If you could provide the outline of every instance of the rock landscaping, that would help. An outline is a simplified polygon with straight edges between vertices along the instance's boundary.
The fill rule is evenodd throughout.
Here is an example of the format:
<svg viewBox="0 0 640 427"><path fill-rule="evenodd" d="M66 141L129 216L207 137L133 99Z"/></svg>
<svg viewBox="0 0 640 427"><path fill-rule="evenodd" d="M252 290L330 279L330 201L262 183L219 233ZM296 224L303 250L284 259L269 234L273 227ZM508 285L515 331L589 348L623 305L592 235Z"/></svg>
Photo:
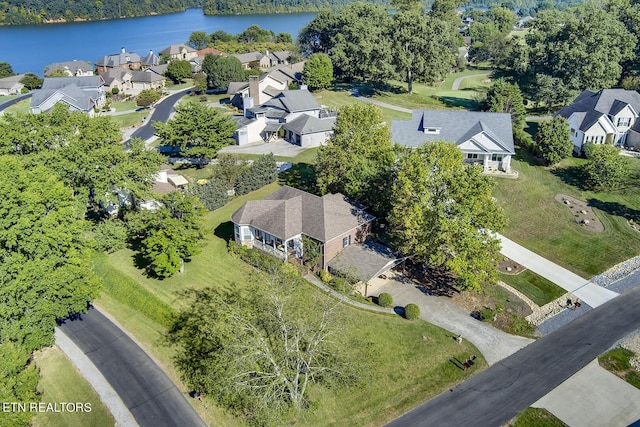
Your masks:
<svg viewBox="0 0 640 427"><path fill-rule="evenodd" d="M595 232L604 232L604 227L600 220L595 215L592 208L585 202L566 195L559 194L555 196L555 200L563 204L569 209L577 223L582 228L588 231Z"/></svg>
<svg viewBox="0 0 640 427"><path fill-rule="evenodd" d="M504 258L498 263L498 268L499 272L510 275L516 275L527 269L525 267L506 257L502 257Z"/></svg>

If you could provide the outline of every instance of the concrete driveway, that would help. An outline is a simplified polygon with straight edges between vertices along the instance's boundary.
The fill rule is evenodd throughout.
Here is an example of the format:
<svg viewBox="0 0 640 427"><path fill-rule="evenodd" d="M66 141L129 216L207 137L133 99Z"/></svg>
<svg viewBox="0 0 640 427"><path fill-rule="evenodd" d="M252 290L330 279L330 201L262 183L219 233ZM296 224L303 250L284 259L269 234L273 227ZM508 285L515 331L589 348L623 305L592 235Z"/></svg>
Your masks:
<svg viewBox="0 0 640 427"><path fill-rule="evenodd" d="M404 306L410 303L417 304L420 308L422 319L462 336L477 347L491 366L519 350L533 341L527 338L511 335L499 330L488 324L475 319L465 310L446 297L431 296L424 293L413 283L407 280L402 280L402 276L397 273L390 272L385 284L377 283L375 294L386 292L392 295L395 306ZM370 289L369 294L374 294Z"/></svg>
<svg viewBox="0 0 640 427"><path fill-rule="evenodd" d="M290 157L294 157L307 149L290 143L282 139L279 139L272 142L266 143L261 142L248 144L240 146L236 145L233 145L222 148L219 152L223 153L246 154L259 154L259 155L272 153L276 156Z"/></svg>
<svg viewBox="0 0 640 427"><path fill-rule="evenodd" d="M640 390L599 366L597 358L531 406L546 409L562 421L571 427L583 427L626 426L640 420Z"/></svg>

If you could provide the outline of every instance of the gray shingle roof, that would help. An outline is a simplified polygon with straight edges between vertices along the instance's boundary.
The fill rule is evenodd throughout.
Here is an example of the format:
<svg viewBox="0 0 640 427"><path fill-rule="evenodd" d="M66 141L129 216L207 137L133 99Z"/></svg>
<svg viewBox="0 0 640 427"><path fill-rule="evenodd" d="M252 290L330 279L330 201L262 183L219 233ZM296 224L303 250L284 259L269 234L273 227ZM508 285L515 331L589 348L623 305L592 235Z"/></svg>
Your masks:
<svg viewBox="0 0 640 427"><path fill-rule="evenodd" d="M121 52L114 54L106 55L98 59L95 64L98 66L113 67L119 67L124 64L130 63L141 62L141 56L134 52Z"/></svg>
<svg viewBox="0 0 640 427"><path fill-rule="evenodd" d="M72 60L74 61L69 61L53 63L45 67L43 71L45 75L47 75L58 69L67 70L75 75L79 71L88 72L93 70L92 66L89 62L80 60Z"/></svg>
<svg viewBox="0 0 640 427"><path fill-rule="evenodd" d="M336 118L332 117L321 119L305 114L303 114L291 121L284 124L284 128L293 132L299 135L311 134L314 133L331 131L335 125Z"/></svg>
<svg viewBox="0 0 640 427"><path fill-rule="evenodd" d="M321 108L314 96L307 90L287 90L282 92L275 97L268 101L262 105L284 110L290 113L317 110Z"/></svg>
<svg viewBox="0 0 640 427"><path fill-rule="evenodd" d="M568 119L572 114L576 114L580 130L585 131L589 129L598 119L604 115L614 116L629 104L636 113L640 114L640 95L637 91L621 89L604 89L597 92L587 90L583 91L571 104L562 108L557 114ZM585 113L584 116L578 114Z"/></svg>
<svg viewBox="0 0 640 427"><path fill-rule="evenodd" d="M18 74L20 75L16 75L3 78L0 79L0 88L3 89L10 89L14 87L25 75L23 74Z"/></svg>
<svg viewBox="0 0 640 427"><path fill-rule="evenodd" d="M63 95L60 101L61 101L66 103L81 111L89 111L95 106L95 100L99 98L100 94L97 90L87 90L79 87L74 83L72 83L63 87L52 89L41 89L34 91L31 102L31 107L38 107L44 103L48 99L57 92Z"/></svg>
<svg viewBox="0 0 640 427"><path fill-rule="evenodd" d="M173 44L175 45L171 45L164 49L159 51L159 54L165 54L174 55L182 53L183 50L190 53L193 52L197 52L197 50L187 45L183 44Z"/></svg>
<svg viewBox="0 0 640 427"><path fill-rule="evenodd" d="M238 54L234 54L228 55L235 57L240 60L241 63L246 64L244 63L249 63L253 61L260 61L260 59L264 56L262 53L258 52L252 52L248 53Z"/></svg>
<svg viewBox="0 0 640 427"><path fill-rule="evenodd" d="M98 88L104 84L104 79L100 75L95 76L62 77L44 78L42 90L59 89L73 84L80 88Z"/></svg>
<svg viewBox="0 0 640 427"><path fill-rule="evenodd" d="M389 248L371 241L357 244L352 244L346 247L332 260L328 264L330 268L354 277L364 282L367 282L376 277L400 263L404 259Z"/></svg>
<svg viewBox="0 0 640 427"><path fill-rule="evenodd" d="M250 201L246 203L232 215L232 221L236 224L251 225L284 240L288 239L299 234L304 234L322 242L326 242L374 219L372 215L366 213L362 207L352 202L341 194L330 194L320 197L288 186L284 186L259 201Z"/></svg>
<svg viewBox="0 0 640 427"><path fill-rule="evenodd" d="M411 120L393 120L391 127L392 142L411 147L418 147L427 142L439 140L453 142L459 145L480 134L484 134L503 149L503 153L515 154L512 131L511 116L507 113L476 112L437 110L414 110ZM425 129L438 129L438 133L425 133ZM482 144L477 140L475 145Z"/></svg>

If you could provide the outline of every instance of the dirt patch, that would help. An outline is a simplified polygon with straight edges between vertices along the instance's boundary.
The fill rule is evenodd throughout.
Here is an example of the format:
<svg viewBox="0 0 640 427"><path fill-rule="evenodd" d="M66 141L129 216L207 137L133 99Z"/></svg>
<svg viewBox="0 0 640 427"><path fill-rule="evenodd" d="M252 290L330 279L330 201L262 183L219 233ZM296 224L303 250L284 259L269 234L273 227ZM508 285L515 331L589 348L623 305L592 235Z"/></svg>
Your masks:
<svg viewBox="0 0 640 427"><path fill-rule="evenodd" d="M470 312L477 312L485 308L500 308L501 313L506 313L523 318L531 314L532 311L528 304L516 295L508 290L497 285L485 285L485 288L479 292L468 291L459 293L451 297L453 301ZM498 316L498 321L503 316Z"/></svg>
<svg viewBox="0 0 640 427"><path fill-rule="evenodd" d="M578 225L585 230L593 232L604 232L604 227L600 220L595 215L592 208L585 202L566 195L559 194L555 196L555 200L561 203L569 209Z"/></svg>
<svg viewBox="0 0 640 427"><path fill-rule="evenodd" d="M498 264L498 272L509 275L516 275L522 272L527 269L525 267L506 257L502 257L504 258Z"/></svg>

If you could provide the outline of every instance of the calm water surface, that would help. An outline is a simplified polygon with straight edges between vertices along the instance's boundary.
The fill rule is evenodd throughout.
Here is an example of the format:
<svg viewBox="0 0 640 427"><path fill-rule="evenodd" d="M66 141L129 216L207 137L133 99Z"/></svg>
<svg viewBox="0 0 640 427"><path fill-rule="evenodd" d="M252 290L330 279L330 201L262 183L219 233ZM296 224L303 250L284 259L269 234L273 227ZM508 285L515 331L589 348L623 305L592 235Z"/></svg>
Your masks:
<svg viewBox="0 0 640 427"><path fill-rule="evenodd" d="M77 59L94 63L99 58L105 55L119 52L122 47L131 52L135 52L143 56L151 50L157 52L172 44L185 43L193 31L204 31L208 34L221 30L231 34L237 34L254 24L277 33L288 32L295 38L301 29L315 17L316 13L227 16L205 16L200 9L190 9L181 13L118 20L74 23L0 27L0 62L9 62L16 73L32 72L41 75L44 67L51 63Z"/></svg>

